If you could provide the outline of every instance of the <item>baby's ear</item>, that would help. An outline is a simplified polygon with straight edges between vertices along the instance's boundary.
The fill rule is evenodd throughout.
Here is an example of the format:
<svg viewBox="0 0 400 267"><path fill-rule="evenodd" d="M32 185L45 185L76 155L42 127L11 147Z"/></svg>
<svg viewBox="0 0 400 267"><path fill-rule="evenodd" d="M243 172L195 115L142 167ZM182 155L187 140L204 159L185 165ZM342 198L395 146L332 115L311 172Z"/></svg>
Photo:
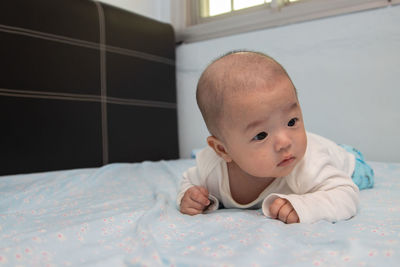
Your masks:
<svg viewBox="0 0 400 267"><path fill-rule="evenodd" d="M210 147L222 158L228 163L232 161L232 159L229 155L224 144L218 138L214 136L210 136L207 138L207 142Z"/></svg>

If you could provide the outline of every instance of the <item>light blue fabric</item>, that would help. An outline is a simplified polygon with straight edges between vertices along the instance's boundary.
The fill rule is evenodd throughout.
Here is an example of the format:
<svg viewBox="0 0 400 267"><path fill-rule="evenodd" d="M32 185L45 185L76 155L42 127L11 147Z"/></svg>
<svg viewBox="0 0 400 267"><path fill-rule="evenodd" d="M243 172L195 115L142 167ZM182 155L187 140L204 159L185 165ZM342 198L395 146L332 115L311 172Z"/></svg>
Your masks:
<svg viewBox="0 0 400 267"><path fill-rule="evenodd" d="M205 148L200 148L202 149L193 149L191 153L191 158L194 159L195 159L198 153L204 149Z"/></svg>
<svg viewBox="0 0 400 267"><path fill-rule="evenodd" d="M344 149L355 156L356 160L355 165L355 169L353 173L352 178L353 182L358 186L360 190L371 188L374 186L374 172L372 168L366 163L364 157L360 151L348 145L340 144L339 146L343 147Z"/></svg>
<svg viewBox="0 0 400 267"><path fill-rule="evenodd" d="M354 218L333 224L325 221L309 224L286 224L263 216L260 210L223 209L206 215L189 216L181 214L177 209L175 200L182 173L188 168L195 165L195 159L157 162L146 162L138 164L113 164L98 168L0 177L0 266L195 266L383 266L398 266L400 261L399 227L400 223L400 164L372 163L376 176L375 189L360 191L360 210Z"/></svg>

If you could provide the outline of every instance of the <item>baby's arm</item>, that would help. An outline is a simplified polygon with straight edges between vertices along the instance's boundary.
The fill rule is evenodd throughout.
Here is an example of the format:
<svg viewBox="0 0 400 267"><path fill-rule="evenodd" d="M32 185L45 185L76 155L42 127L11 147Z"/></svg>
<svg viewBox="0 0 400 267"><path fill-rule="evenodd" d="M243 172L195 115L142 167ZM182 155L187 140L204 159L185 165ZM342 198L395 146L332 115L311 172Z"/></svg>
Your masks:
<svg viewBox="0 0 400 267"><path fill-rule="evenodd" d="M269 210L271 218L277 219L281 220L281 221L289 224L292 223L297 223L299 222L299 218L297 213L289 201L285 199L281 198L276 198L269 207Z"/></svg>
<svg viewBox="0 0 400 267"><path fill-rule="evenodd" d="M210 203L210 201L208 198L208 191L205 187L197 186L191 186L185 193L181 201L180 207L180 211L185 214L191 215L195 215L200 214L207 208Z"/></svg>
<svg viewBox="0 0 400 267"><path fill-rule="evenodd" d="M217 198L209 194L209 189L204 178L200 178L197 167L193 167L184 172L182 180L180 185L180 189L177 196L177 205L182 213L193 215L211 212L218 209L219 203Z"/></svg>
<svg viewBox="0 0 400 267"><path fill-rule="evenodd" d="M350 177L338 174L337 176L326 176L325 180L314 183L314 186L305 192L301 192L301 187L299 190L295 190L294 194L284 195L286 194L271 194L264 200L262 205L264 214L269 217L273 217L271 213L271 207L275 201L280 201L277 199L284 199L288 201L297 213L300 222L311 223L320 220L325 220L333 222L349 219L356 214L358 205L358 188L352 181ZM308 183L304 180L304 184Z"/></svg>

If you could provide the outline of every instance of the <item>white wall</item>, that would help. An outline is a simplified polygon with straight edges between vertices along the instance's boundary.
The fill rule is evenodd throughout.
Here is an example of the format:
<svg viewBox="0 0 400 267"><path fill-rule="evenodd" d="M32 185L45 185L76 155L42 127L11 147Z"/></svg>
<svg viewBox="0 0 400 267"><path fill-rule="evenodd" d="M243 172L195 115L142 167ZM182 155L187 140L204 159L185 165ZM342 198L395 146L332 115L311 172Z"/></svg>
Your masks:
<svg viewBox="0 0 400 267"><path fill-rule="evenodd" d="M195 89L197 80L204 67L214 58L232 49L248 49L262 51L276 58L287 70L298 90L307 129L332 139L336 142L350 144L360 149L368 160L400 162L400 77L400 6L368 11L286 26L201 42L180 45L177 49L177 78L180 151L182 157L189 157L191 149L206 146L205 139L208 134L195 101Z"/></svg>

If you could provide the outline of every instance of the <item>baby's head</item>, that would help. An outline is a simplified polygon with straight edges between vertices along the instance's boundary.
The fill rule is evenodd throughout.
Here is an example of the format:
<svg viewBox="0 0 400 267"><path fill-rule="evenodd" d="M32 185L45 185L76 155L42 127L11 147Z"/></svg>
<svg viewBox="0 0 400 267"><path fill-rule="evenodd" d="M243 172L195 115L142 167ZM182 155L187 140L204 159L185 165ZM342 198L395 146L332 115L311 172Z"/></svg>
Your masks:
<svg viewBox="0 0 400 267"><path fill-rule="evenodd" d="M210 64L205 70L199 80L196 95L198 105L211 135L207 140L209 145L222 157L228 162L234 162L245 171L254 176L264 176L269 173L259 165L265 165L265 160L274 161L278 166L289 165L291 161L290 157L296 158L296 163L303 157L306 145L306 139L300 106L295 88L286 71L280 64L270 57L261 53L244 51L246 52L232 52L221 57ZM270 174L279 176L282 172Z"/></svg>
<svg viewBox="0 0 400 267"><path fill-rule="evenodd" d="M241 51L237 52L231 52L221 57L214 61L205 69L200 78L197 87L196 97L198 105L202 114L209 132L214 136L223 139L224 120L228 119L224 106L228 105L230 99L235 96L245 95L252 91L265 87L271 87L281 78L289 78L288 74L280 64L270 57L259 52Z"/></svg>

